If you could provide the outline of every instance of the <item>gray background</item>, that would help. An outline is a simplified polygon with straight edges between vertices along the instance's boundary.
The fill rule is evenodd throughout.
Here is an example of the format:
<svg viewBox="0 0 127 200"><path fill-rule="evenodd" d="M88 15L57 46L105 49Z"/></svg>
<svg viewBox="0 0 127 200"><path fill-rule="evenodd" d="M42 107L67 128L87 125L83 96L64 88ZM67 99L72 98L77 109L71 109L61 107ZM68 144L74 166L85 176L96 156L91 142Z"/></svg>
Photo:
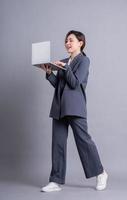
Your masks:
<svg viewBox="0 0 127 200"><path fill-rule="evenodd" d="M125 199L126 195L127 178L126 171L127 160L126 156L127 106L127 58L126 54L127 42L126 36L127 34L127 0L92 0L82 0L78 1L74 0L0 0L0 199L48 199L54 199L57 197L63 199L84 199L84 197L90 199ZM49 115L54 89L45 78L45 72L35 67L31 66L31 43L50 40L52 47L52 60L58 60L68 56L64 47L64 39L67 32L72 29L81 31L86 34L87 45L85 51L91 61L89 79L87 87L87 98L88 120L89 132L96 144L103 164L109 175L109 182L107 190L102 192L96 192L93 188L95 184L95 178L86 179L81 165L75 144L71 128L69 127L67 167L66 184L60 193L46 194L40 193L40 187L48 183L48 179L51 167L51 130L52 120Z"/></svg>

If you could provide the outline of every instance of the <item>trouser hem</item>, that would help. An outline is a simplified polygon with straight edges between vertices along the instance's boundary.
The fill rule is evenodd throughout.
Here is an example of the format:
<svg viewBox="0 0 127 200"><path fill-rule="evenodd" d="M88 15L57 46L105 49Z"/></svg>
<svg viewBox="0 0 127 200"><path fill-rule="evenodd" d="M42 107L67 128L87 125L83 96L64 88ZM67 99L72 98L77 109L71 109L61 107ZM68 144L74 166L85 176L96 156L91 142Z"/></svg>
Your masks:
<svg viewBox="0 0 127 200"><path fill-rule="evenodd" d="M60 179L56 177L50 177L49 180L51 182L55 182L59 184L65 184L65 180Z"/></svg>
<svg viewBox="0 0 127 200"><path fill-rule="evenodd" d="M97 176L102 173L103 173L104 169L103 170L103 166L99 171L93 174L87 175L86 176L87 179L90 178Z"/></svg>

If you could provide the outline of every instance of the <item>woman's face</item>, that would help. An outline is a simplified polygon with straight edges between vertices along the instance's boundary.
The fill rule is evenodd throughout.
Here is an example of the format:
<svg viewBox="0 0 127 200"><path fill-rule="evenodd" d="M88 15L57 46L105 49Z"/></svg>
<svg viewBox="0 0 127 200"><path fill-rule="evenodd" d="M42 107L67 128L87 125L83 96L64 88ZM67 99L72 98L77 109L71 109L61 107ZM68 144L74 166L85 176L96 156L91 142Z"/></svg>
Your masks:
<svg viewBox="0 0 127 200"><path fill-rule="evenodd" d="M83 42L78 40L74 34L70 34L67 38L65 42L65 47L67 51L67 52L71 54L75 52L80 51L81 47L82 46Z"/></svg>

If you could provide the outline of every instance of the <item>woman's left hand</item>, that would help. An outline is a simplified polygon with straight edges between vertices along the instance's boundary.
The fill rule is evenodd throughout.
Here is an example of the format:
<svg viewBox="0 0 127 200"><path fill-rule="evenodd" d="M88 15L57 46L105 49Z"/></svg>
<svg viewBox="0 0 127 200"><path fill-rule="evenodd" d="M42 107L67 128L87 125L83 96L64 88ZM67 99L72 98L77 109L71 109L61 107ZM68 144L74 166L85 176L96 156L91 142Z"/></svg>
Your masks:
<svg viewBox="0 0 127 200"><path fill-rule="evenodd" d="M60 61L57 61L53 62L53 63L59 66L63 67L67 64L65 63Z"/></svg>

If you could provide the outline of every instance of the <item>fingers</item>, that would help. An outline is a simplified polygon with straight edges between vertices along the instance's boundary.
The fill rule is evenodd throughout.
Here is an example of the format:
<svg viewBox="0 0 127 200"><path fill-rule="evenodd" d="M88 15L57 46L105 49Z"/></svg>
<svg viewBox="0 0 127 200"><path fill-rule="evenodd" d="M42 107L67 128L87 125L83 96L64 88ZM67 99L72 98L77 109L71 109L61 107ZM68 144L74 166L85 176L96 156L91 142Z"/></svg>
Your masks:
<svg viewBox="0 0 127 200"><path fill-rule="evenodd" d="M43 64L41 64L40 67L41 68L45 70L46 70L45 65Z"/></svg>
<svg viewBox="0 0 127 200"><path fill-rule="evenodd" d="M51 67L49 65L45 64L41 64L40 67L41 68L45 71L47 72L51 72Z"/></svg>
<svg viewBox="0 0 127 200"><path fill-rule="evenodd" d="M54 64L61 66L65 66L65 63L60 61L55 61Z"/></svg>
<svg viewBox="0 0 127 200"><path fill-rule="evenodd" d="M52 62L55 64L58 65L60 64L59 61Z"/></svg>
<svg viewBox="0 0 127 200"><path fill-rule="evenodd" d="M49 65L45 64L45 66L46 70L52 69L51 68Z"/></svg>
<svg viewBox="0 0 127 200"><path fill-rule="evenodd" d="M45 64L45 68L47 73L51 73L51 71L52 71L50 66Z"/></svg>

